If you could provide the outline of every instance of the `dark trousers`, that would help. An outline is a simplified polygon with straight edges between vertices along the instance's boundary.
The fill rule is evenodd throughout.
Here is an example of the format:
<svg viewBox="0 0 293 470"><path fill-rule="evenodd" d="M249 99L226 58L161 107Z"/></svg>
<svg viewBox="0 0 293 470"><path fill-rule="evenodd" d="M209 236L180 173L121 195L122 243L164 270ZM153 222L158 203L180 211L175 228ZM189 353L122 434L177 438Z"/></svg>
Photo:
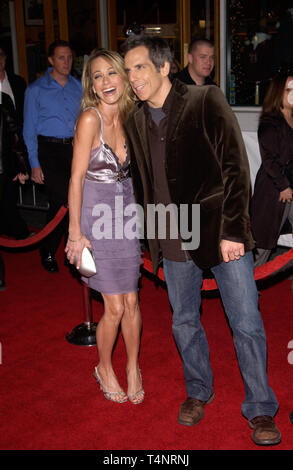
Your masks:
<svg viewBox="0 0 293 470"><path fill-rule="evenodd" d="M73 149L72 144L65 144L39 141L38 146L38 157L44 176L45 187L48 200L50 206L47 215L47 223L54 218L56 214L62 205L66 205L68 200L68 189L71 170L71 166ZM68 213L51 233L44 240L41 247L41 255L46 256L47 253L55 254L57 250L63 234L66 242L68 235Z"/></svg>
<svg viewBox="0 0 293 470"><path fill-rule="evenodd" d="M19 183L12 181L12 177L7 175L2 174L0 181L0 190L1 194L0 199L0 233L7 234L5 235L11 236L17 239L21 239L26 238L29 234L29 230L25 221L22 217L17 206L18 199Z"/></svg>

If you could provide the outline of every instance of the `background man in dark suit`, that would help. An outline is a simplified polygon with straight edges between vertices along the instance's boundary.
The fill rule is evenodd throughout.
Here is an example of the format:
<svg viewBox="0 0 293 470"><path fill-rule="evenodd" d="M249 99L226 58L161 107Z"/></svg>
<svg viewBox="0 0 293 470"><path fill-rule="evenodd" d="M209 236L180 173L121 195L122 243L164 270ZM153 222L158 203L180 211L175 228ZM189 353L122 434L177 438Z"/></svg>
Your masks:
<svg viewBox="0 0 293 470"><path fill-rule="evenodd" d="M189 85L216 85L216 83L212 80L211 75L213 73L215 62L215 55L214 46L211 40L194 38L191 41L188 47L188 55L187 53L188 65L183 70L174 75L174 77Z"/></svg>
<svg viewBox="0 0 293 470"><path fill-rule="evenodd" d="M2 91L8 94L11 98L14 104L16 112L17 123L22 127L23 121L23 117L24 95L26 87L26 82L21 76L17 75L10 71L7 67L7 54L5 49L1 43L0 45L0 79Z"/></svg>
<svg viewBox="0 0 293 470"><path fill-rule="evenodd" d="M16 238L21 239L28 237L30 233L26 223L22 217L17 207L18 195L18 182L8 178L3 188L3 195L1 207L0 232ZM24 95L26 87L26 81L20 76L15 74L7 68L7 63L8 59L6 50L2 44L0 44L0 85L1 91L9 96L14 106L14 118L20 134L22 133L23 117Z"/></svg>

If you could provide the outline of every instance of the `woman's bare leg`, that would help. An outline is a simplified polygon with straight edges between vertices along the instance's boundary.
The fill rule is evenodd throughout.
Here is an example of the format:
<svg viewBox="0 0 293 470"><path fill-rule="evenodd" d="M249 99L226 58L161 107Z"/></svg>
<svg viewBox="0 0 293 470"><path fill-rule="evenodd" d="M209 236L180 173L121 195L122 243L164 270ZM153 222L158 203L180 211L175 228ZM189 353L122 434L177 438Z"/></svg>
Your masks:
<svg viewBox="0 0 293 470"><path fill-rule="evenodd" d="M105 312L103 316L98 323L96 331L96 339L99 358L98 370L104 389L113 392L121 392L121 395L117 395L117 401L121 400L121 398L124 392L118 382L112 366L112 353L114 344L117 337L118 329L125 310L123 295L107 295L103 294Z"/></svg>
<svg viewBox="0 0 293 470"><path fill-rule="evenodd" d="M132 292L124 295L124 313L121 322L121 326L127 354L127 371L128 389L127 394L129 397L133 397L133 401L138 403L142 401L144 394L142 389L142 385L138 361L142 323L138 300L138 296L136 292Z"/></svg>

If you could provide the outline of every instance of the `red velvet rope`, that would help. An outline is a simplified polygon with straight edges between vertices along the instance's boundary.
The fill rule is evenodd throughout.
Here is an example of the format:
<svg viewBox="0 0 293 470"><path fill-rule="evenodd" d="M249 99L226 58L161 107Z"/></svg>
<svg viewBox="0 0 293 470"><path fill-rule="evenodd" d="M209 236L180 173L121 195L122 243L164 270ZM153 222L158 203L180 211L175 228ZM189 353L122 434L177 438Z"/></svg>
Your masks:
<svg viewBox="0 0 293 470"><path fill-rule="evenodd" d="M14 248L26 247L34 244L38 242L51 233L64 217L68 210L68 208L62 205L59 210L53 219L39 232L33 236L22 240L18 240L0 237L0 245L5 247Z"/></svg>
<svg viewBox="0 0 293 470"><path fill-rule="evenodd" d="M54 229L60 222L68 211L68 207L62 206L61 207L56 215L42 230L32 237L22 240L17 240L6 238L0 238L0 246L15 248L26 247L35 244L41 240L54 230ZM282 255L277 256L275 259L255 269L255 280L265 279L275 272L279 271L283 267L291 260L293 259L293 248ZM215 279L205 279L203 282L202 290L214 290L218 288ZM147 252L144 252L143 257L143 265L144 269L152 273L153 271L151 260ZM165 281L163 270L160 267L156 276L163 281Z"/></svg>
<svg viewBox="0 0 293 470"><path fill-rule="evenodd" d="M254 274L255 280L265 279L275 272L279 271L283 267L291 260L293 259L293 247L290 250L283 254L278 256L273 260L259 267L255 268ZM215 279L204 279L203 283L202 290L214 290L218 288L217 284ZM144 254L143 261L143 268L152 273L153 273L152 263L148 256ZM157 277L163 281L165 281L163 270L162 268L159 268L157 275Z"/></svg>

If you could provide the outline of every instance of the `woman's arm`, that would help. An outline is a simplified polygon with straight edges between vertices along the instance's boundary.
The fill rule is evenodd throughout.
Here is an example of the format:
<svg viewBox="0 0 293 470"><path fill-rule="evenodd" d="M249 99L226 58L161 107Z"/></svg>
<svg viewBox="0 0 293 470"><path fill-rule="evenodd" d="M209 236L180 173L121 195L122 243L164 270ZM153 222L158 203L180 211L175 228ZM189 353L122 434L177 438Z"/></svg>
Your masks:
<svg viewBox="0 0 293 470"><path fill-rule="evenodd" d="M68 200L69 208L69 235L65 251L72 265L77 257L77 269L80 265L82 251L85 246L91 247L90 241L85 238L81 231L80 221L81 217L82 198L85 175L89 165L90 153L96 140L100 133L100 123L96 114L94 111L88 110L81 115L78 121L74 137L74 145L71 175L69 186Z"/></svg>

